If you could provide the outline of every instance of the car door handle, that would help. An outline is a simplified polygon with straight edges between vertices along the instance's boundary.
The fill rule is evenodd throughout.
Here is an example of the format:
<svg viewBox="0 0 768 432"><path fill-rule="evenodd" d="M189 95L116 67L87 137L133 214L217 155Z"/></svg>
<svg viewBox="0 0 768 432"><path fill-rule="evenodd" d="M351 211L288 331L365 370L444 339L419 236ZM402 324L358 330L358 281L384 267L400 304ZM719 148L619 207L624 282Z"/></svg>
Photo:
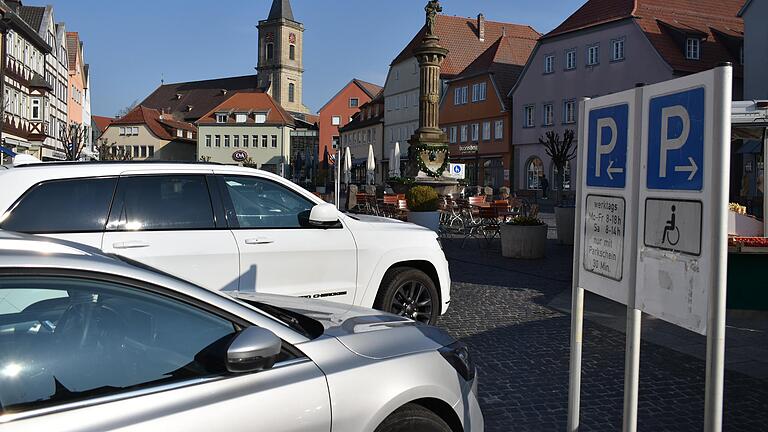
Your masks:
<svg viewBox="0 0 768 432"><path fill-rule="evenodd" d="M117 242L113 244L113 249L132 249L145 248L150 246L150 244L145 242L137 241L130 241L126 242Z"/></svg>
<svg viewBox="0 0 768 432"><path fill-rule="evenodd" d="M269 244L274 243L274 240L270 238L262 237L260 238L250 238L245 240L245 244L250 245Z"/></svg>

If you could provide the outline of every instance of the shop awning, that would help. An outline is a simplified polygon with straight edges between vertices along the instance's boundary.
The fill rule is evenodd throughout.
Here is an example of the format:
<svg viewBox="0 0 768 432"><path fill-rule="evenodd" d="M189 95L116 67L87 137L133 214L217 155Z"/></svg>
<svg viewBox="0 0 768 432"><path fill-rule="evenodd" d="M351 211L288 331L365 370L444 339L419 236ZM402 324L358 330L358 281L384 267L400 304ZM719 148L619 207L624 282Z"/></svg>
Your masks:
<svg viewBox="0 0 768 432"><path fill-rule="evenodd" d="M4 154L7 156L11 157L15 157L16 155L16 153L2 146L0 146L0 153Z"/></svg>

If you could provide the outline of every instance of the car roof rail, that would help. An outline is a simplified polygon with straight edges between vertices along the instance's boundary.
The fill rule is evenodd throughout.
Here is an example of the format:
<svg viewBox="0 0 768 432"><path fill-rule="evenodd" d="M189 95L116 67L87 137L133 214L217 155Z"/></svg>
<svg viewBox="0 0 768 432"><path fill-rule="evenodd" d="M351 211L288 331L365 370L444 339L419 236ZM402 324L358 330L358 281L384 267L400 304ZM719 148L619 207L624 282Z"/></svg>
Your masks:
<svg viewBox="0 0 768 432"><path fill-rule="evenodd" d="M119 161L115 160L109 161L100 161L93 160L89 161L68 161L46 162L42 162L38 161L33 163L29 163L22 165L18 165L19 168L34 166L60 166L105 165L117 165L121 164L138 165L166 164L175 165L173 164L184 165L209 165L226 166L228 165L216 162L184 161L165 161L161 160L139 161Z"/></svg>

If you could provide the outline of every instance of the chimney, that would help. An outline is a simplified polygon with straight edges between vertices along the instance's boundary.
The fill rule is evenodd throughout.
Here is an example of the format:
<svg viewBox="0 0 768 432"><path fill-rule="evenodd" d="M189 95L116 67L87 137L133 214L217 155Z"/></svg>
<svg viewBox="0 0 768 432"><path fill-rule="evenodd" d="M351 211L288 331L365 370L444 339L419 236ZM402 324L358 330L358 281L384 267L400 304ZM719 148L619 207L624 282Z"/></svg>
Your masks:
<svg viewBox="0 0 768 432"><path fill-rule="evenodd" d="M485 38L485 16L481 13L480 13L477 18L478 37L481 42L484 42Z"/></svg>

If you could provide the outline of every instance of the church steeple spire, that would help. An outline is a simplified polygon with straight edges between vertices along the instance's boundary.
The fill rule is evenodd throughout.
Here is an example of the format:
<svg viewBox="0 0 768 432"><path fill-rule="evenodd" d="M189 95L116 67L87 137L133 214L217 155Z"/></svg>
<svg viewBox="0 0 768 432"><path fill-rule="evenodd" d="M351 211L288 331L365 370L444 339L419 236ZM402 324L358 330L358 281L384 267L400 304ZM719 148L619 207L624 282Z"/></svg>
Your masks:
<svg viewBox="0 0 768 432"><path fill-rule="evenodd" d="M273 1L268 18L269 21L273 20L286 19L291 21L295 21L290 2L290 0L273 0Z"/></svg>

